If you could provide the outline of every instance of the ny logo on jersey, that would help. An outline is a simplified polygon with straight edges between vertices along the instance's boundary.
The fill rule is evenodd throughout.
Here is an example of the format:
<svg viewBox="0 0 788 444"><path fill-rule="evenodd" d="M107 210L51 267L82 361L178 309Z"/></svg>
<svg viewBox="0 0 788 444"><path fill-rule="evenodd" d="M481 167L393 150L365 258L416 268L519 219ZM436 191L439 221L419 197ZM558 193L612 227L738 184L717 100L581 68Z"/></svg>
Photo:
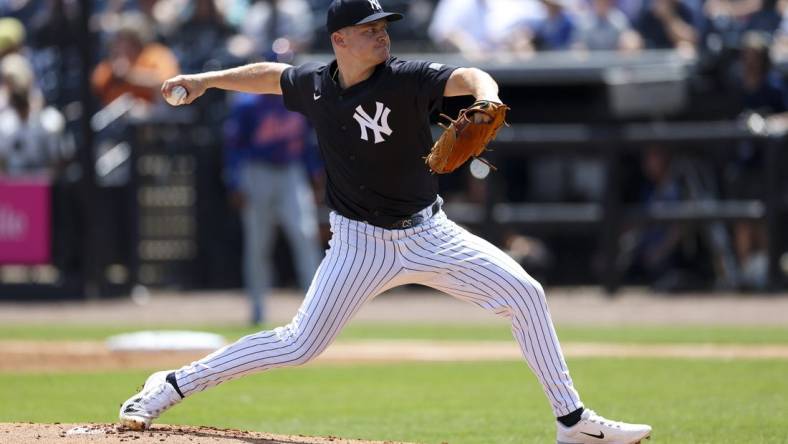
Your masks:
<svg viewBox="0 0 788 444"><path fill-rule="evenodd" d="M361 139L368 142L368 129L374 133L374 143L376 144L384 141L382 134L391 135L392 131L388 123L388 117L391 110L380 102L376 102L376 110L374 118L370 117L363 109L361 105L357 106L353 118L359 123L361 132Z"/></svg>
<svg viewBox="0 0 788 444"><path fill-rule="evenodd" d="M377 11L381 11L382 9L382 8L378 0L368 0L373 10Z"/></svg>

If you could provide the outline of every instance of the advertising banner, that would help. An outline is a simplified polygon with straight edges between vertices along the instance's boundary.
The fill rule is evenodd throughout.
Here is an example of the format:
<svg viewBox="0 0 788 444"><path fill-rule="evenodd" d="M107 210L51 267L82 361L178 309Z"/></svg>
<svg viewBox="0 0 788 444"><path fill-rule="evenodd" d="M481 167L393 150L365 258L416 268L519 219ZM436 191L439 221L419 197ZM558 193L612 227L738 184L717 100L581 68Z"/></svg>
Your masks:
<svg viewBox="0 0 788 444"><path fill-rule="evenodd" d="M0 176L0 264L44 264L50 262L50 185L47 178L12 178Z"/></svg>

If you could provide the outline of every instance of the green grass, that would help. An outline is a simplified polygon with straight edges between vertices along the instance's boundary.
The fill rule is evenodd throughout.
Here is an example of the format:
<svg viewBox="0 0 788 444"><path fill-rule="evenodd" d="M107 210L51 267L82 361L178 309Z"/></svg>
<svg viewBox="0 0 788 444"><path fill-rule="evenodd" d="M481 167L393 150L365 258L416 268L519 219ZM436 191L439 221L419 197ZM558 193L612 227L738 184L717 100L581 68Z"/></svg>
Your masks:
<svg viewBox="0 0 788 444"><path fill-rule="evenodd" d="M617 327L559 327L558 331L561 341L637 343L703 343L734 344L788 344L788 327L741 327L719 326L664 327L639 326ZM512 339L509 329L505 324L476 326L454 325L429 325L375 324L353 323L341 335L339 340L384 339L463 340L504 341ZM147 327L90 325L86 326L50 325L0 325L0 340L103 340L110 335L143 329L189 329L213 332L223 335L230 341L257 330L235 326L216 327L194 326L165 326Z"/></svg>
<svg viewBox="0 0 788 444"><path fill-rule="evenodd" d="M433 443L549 443L554 437L552 417L538 383L523 363L447 363L439 364L401 364L342 366L317 365L276 371L235 380L191 398L162 417L164 423L196 424L293 434L323 435ZM749 360L607 359L570 359L570 368L587 404L604 415L618 419L649 422L656 428L651 443L749 443L788 443L788 361ZM0 417L2 421L67 422L114 422L118 404L132 393L148 372L85 374L0 374Z"/></svg>

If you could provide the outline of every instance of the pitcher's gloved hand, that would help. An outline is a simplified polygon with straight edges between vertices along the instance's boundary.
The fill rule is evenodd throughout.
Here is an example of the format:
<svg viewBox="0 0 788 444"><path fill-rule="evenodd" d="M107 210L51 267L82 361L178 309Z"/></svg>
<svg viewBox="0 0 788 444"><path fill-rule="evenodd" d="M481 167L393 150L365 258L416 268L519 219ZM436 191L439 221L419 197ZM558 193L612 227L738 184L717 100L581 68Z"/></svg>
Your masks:
<svg viewBox="0 0 788 444"><path fill-rule="evenodd" d="M452 123L448 126L441 124L445 131L433 146L430 153L425 159L431 171L442 174L451 172L461 166L471 157L477 157L485 151L488 145L495 137L499 129L505 124L506 111L510 108L504 104L485 100L478 100L471 107L461 110L457 119L453 120L447 116L441 115Z"/></svg>

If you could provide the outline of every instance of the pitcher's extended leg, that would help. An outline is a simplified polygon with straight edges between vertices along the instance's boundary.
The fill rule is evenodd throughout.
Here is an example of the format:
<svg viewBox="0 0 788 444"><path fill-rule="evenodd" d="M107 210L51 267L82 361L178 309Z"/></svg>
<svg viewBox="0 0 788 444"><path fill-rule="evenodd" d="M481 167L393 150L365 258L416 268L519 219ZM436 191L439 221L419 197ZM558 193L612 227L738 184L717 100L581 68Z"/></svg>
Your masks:
<svg viewBox="0 0 788 444"><path fill-rule="evenodd" d="M241 376L274 368L304 364L320 354L335 338L343 327L366 301L394 284L401 268L395 256L394 243L375 235L381 229L360 229L362 224L332 214L332 238L329 251L319 267L300 309L291 322L285 326L247 336L191 364L174 371L156 372L148 378L142 390L123 403L120 409L120 421L123 426L138 430L148 428L152 421L184 397Z"/></svg>
<svg viewBox="0 0 788 444"><path fill-rule="evenodd" d="M392 248L387 246L385 241L379 240L349 228L350 224L338 223L326 257L320 265L301 307L291 322L286 326L250 335L176 371L177 384L185 396L249 373L264 371L272 368L301 365L319 355L335 338L342 328L366 301L381 291L397 272L398 268Z"/></svg>
<svg viewBox="0 0 788 444"><path fill-rule="evenodd" d="M429 230L419 233L400 244L404 262L408 268L427 271L438 270L428 281L420 282L510 319L513 333L529 366L541 383L556 416L563 416L583 406L574 387L555 332L541 285L524 271L515 261L495 246L459 227L451 221L445 220Z"/></svg>

